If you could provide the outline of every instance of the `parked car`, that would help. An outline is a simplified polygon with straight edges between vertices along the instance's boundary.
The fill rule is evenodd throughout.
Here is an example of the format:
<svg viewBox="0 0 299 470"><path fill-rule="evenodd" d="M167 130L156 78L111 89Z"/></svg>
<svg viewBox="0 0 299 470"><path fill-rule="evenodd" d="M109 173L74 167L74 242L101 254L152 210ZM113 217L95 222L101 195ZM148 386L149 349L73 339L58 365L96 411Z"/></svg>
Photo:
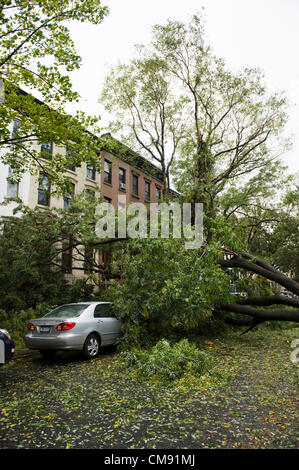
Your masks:
<svg viewBox="0 0 299 470"><path fill-rule="evenodd" d="M30 320L25 337L25 344L30 349L39 350L42 356L47 357L53 355L57 351L66 351L75 350L82 351L83 355L88 358L93 358L97 356L101 347L115 344L120 334L121 322L114 317L111 311L111 303L107 302L83 302L79 303L66 304L58 307L39 318Z"/></svg>
<svg viewBox="0 0 299 470"><path fill-rule="evenodd" d="M4 329L0 329L0 366L1 366L9 362L12 358L15 351L15 345L10 336L10 335L7 330Z"/></svg>

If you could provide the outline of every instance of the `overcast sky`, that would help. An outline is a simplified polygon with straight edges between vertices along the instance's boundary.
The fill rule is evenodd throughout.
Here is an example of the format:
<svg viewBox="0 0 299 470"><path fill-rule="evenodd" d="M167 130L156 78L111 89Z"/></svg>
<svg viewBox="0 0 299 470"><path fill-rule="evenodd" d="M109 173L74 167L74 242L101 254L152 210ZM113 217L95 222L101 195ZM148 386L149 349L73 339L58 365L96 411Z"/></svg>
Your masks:
<svg viewBox="0 0 299 470"><path fill-rule="evenodd" d="M151 36L151 27L155 24L165 24L168 18L186 22L204 6L206 21L206 38L216 55L225 59L229 68L235 71L243 67L259 67L264 71L266 83L269 91L284 90L291 104L288 131L293 134L294 148L283 157L292 171L299 170L299 64L298 56L299 38L299 0L121 0L103 0L103 4L108 5L111 11L101 25L95 26L78 24L71 27L72 35L83 61L81 69L72 74L73 86L82 96L80 108L90 114L100 114L102 118L102 126L107 132L108 117L99 103L99 99L104 78L108 73L111 65L128 61L134 54L134 45L140 43L149 43Z"/></svg>

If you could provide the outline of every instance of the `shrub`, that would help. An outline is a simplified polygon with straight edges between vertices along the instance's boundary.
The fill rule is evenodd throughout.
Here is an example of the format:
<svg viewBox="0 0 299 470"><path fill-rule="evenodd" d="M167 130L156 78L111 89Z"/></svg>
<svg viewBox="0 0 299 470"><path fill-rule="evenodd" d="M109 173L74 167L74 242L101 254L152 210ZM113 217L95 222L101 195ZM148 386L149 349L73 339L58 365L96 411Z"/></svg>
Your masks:
<svg viewBox="0 0 299 470"><path fill-rule="evenodd" d="M190 343L186 338L172 345L165 339L159 341L156 345L149 350L130 351L123 354L127 366L131 369L135 370L139 376L150 378L155 378L162 381L173 381L181 378L187 374L193 376L198 377L209 370L212 364L212 359L209 354L196 348L194 344Z"/></svg>
<svg viewBox="0 0 299 470"><path fill-rule="evenodd" d="M12 338L15 343L16 349L21 349L25 348L24 338L27 330L27 325L30 319L37 318L44 315L54 307L47 304L41 304L34 308L30 308L16 312L8 312L4 310L0 310L0 327L8 330Z"/></svg>

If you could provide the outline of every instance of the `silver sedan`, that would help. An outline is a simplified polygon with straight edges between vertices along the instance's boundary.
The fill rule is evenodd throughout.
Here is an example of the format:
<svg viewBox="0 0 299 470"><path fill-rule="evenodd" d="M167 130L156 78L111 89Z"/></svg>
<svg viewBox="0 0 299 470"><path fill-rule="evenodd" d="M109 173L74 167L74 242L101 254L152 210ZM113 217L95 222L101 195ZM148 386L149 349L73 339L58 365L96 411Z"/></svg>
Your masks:
<svg viewBox="0 0 299 470"><path fill-rule="evenodd" d="M66 304L56 308L40 318L30 320L25 338L25 343L28 348L38 350L43 356L48 357L52 355L57 351L79 350L83 352L84 356L88 358L92 358L97 356L101 347L115 344L120 334L121 322L115 318L111 312L111 303L105 302L83 302L81 303Z"/></svg>

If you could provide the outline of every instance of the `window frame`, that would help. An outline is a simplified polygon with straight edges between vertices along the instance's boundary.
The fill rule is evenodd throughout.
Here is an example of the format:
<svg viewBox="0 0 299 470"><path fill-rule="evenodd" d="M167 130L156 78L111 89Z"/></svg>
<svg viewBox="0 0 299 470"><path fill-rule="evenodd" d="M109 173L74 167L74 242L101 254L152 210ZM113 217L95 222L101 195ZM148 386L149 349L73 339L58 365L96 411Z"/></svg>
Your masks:
<svg viewBox="0 0 299 470"><path fill-rule="evenodd" d="M64 195L64 210L68 210L70 207L71 201L73 198L75 194L75 183L71 182L72 188L73 189L72 193L68 193Z"/></svg>
<svg viewBox="0 0 299 470"><path fill-rule="evenodd" d="M13 121L12 129L11 134L11 139L15 139L19 130L21 126L21 119L17 118L14 118Z"/></svg>
<svg viewBox="0 0 299 470"><path fill-rule="evenodd" d="M70 146L66 146L66 156L69 160L73 160L73 154L72 150ZM67 169L71 171L76 172L76 166L69 163L68 165L67 163Z"/></svg>
<svg viewBox="0 0 299 470"><path fill-rule="evenodd" d="M121 167L119 167L119 188L124 190L126 187L126 169L125 169ZM125 186L125 188L121 188L121 184L124 184Z"/></svg>
<svg viewBox="0 0 299 470"><path fill-rule="evenodd" d="M159 201L162 199L162 190L160 186L156 185L156 200Z"/></svg>
<svg viewBox="0 0 299 470"><path fill-rule="evenodd" d="M134 173L132 175L132 194L133 196L137 196L138 198L139 194L139 175L138 175ZM138 182L137 183L137 191L135 191L136 188L134 184L134 181Z"/></svg>
<svg viewBox="0 0 299 470"><path fill-rule="evenodd" d="M87 163L86 168L86 177L90 179L91 180L95 181L96 179L96 170L93 164L89 163ZM91 173L91 177L90 175Z"/></svg>
<svg viewBox="0 0 299 470"><path fill-rule="evenodd" d="M7 185L6 196L8 198L17 198L19 195L19 182L13 183L9 181L9 179L12 175L13 177L13 170L11 166L9 166L8 169ZM10 195L9 193L10 189L11 191L12 189L16 190L13 192L16 194Z"/></svg>
<svg viewBox="0 0 299 470"><path fill-rule="evenodd" d="M48 176L46 174L42 174L39 179L38 186L38 193L37 204L40 205L47 207L51 206L50 205L50 197L51 183ZM46 178L48 183L47 184L47 188L43 187L42 184L42 179L43 179ZM44 195L44 199L42 199L41 200L40 195ZM45 200L45 203L41 201Z"/></svg>
<svg viewBox="0 0 299 470"><path fill-rule="evenodd" d="M52 143L47 142L43 142L42 144L41 142L41 146L40 153L42 158L46 160L51 160L53 155L53 143L51 142ZM50 150L47 150L43 149L43 146L50 146Z"/></svg>
<svg viewBox="0 0 299 470"><path fill-rule="evenodd" d="M103 177L103 181L108 184L112 184L112 162L107 159L104 159L104 164ZM109 169L107 172L106 167L106 163L107 164Z"/></svg>
<svg viewBox="0 0 299 470"><path fill-rule="evenodd" d="M145 180L145 201L150 201L151 193L151 182L149 180ZM147 192L147 186L149 190L148 194Z"/></svg>

